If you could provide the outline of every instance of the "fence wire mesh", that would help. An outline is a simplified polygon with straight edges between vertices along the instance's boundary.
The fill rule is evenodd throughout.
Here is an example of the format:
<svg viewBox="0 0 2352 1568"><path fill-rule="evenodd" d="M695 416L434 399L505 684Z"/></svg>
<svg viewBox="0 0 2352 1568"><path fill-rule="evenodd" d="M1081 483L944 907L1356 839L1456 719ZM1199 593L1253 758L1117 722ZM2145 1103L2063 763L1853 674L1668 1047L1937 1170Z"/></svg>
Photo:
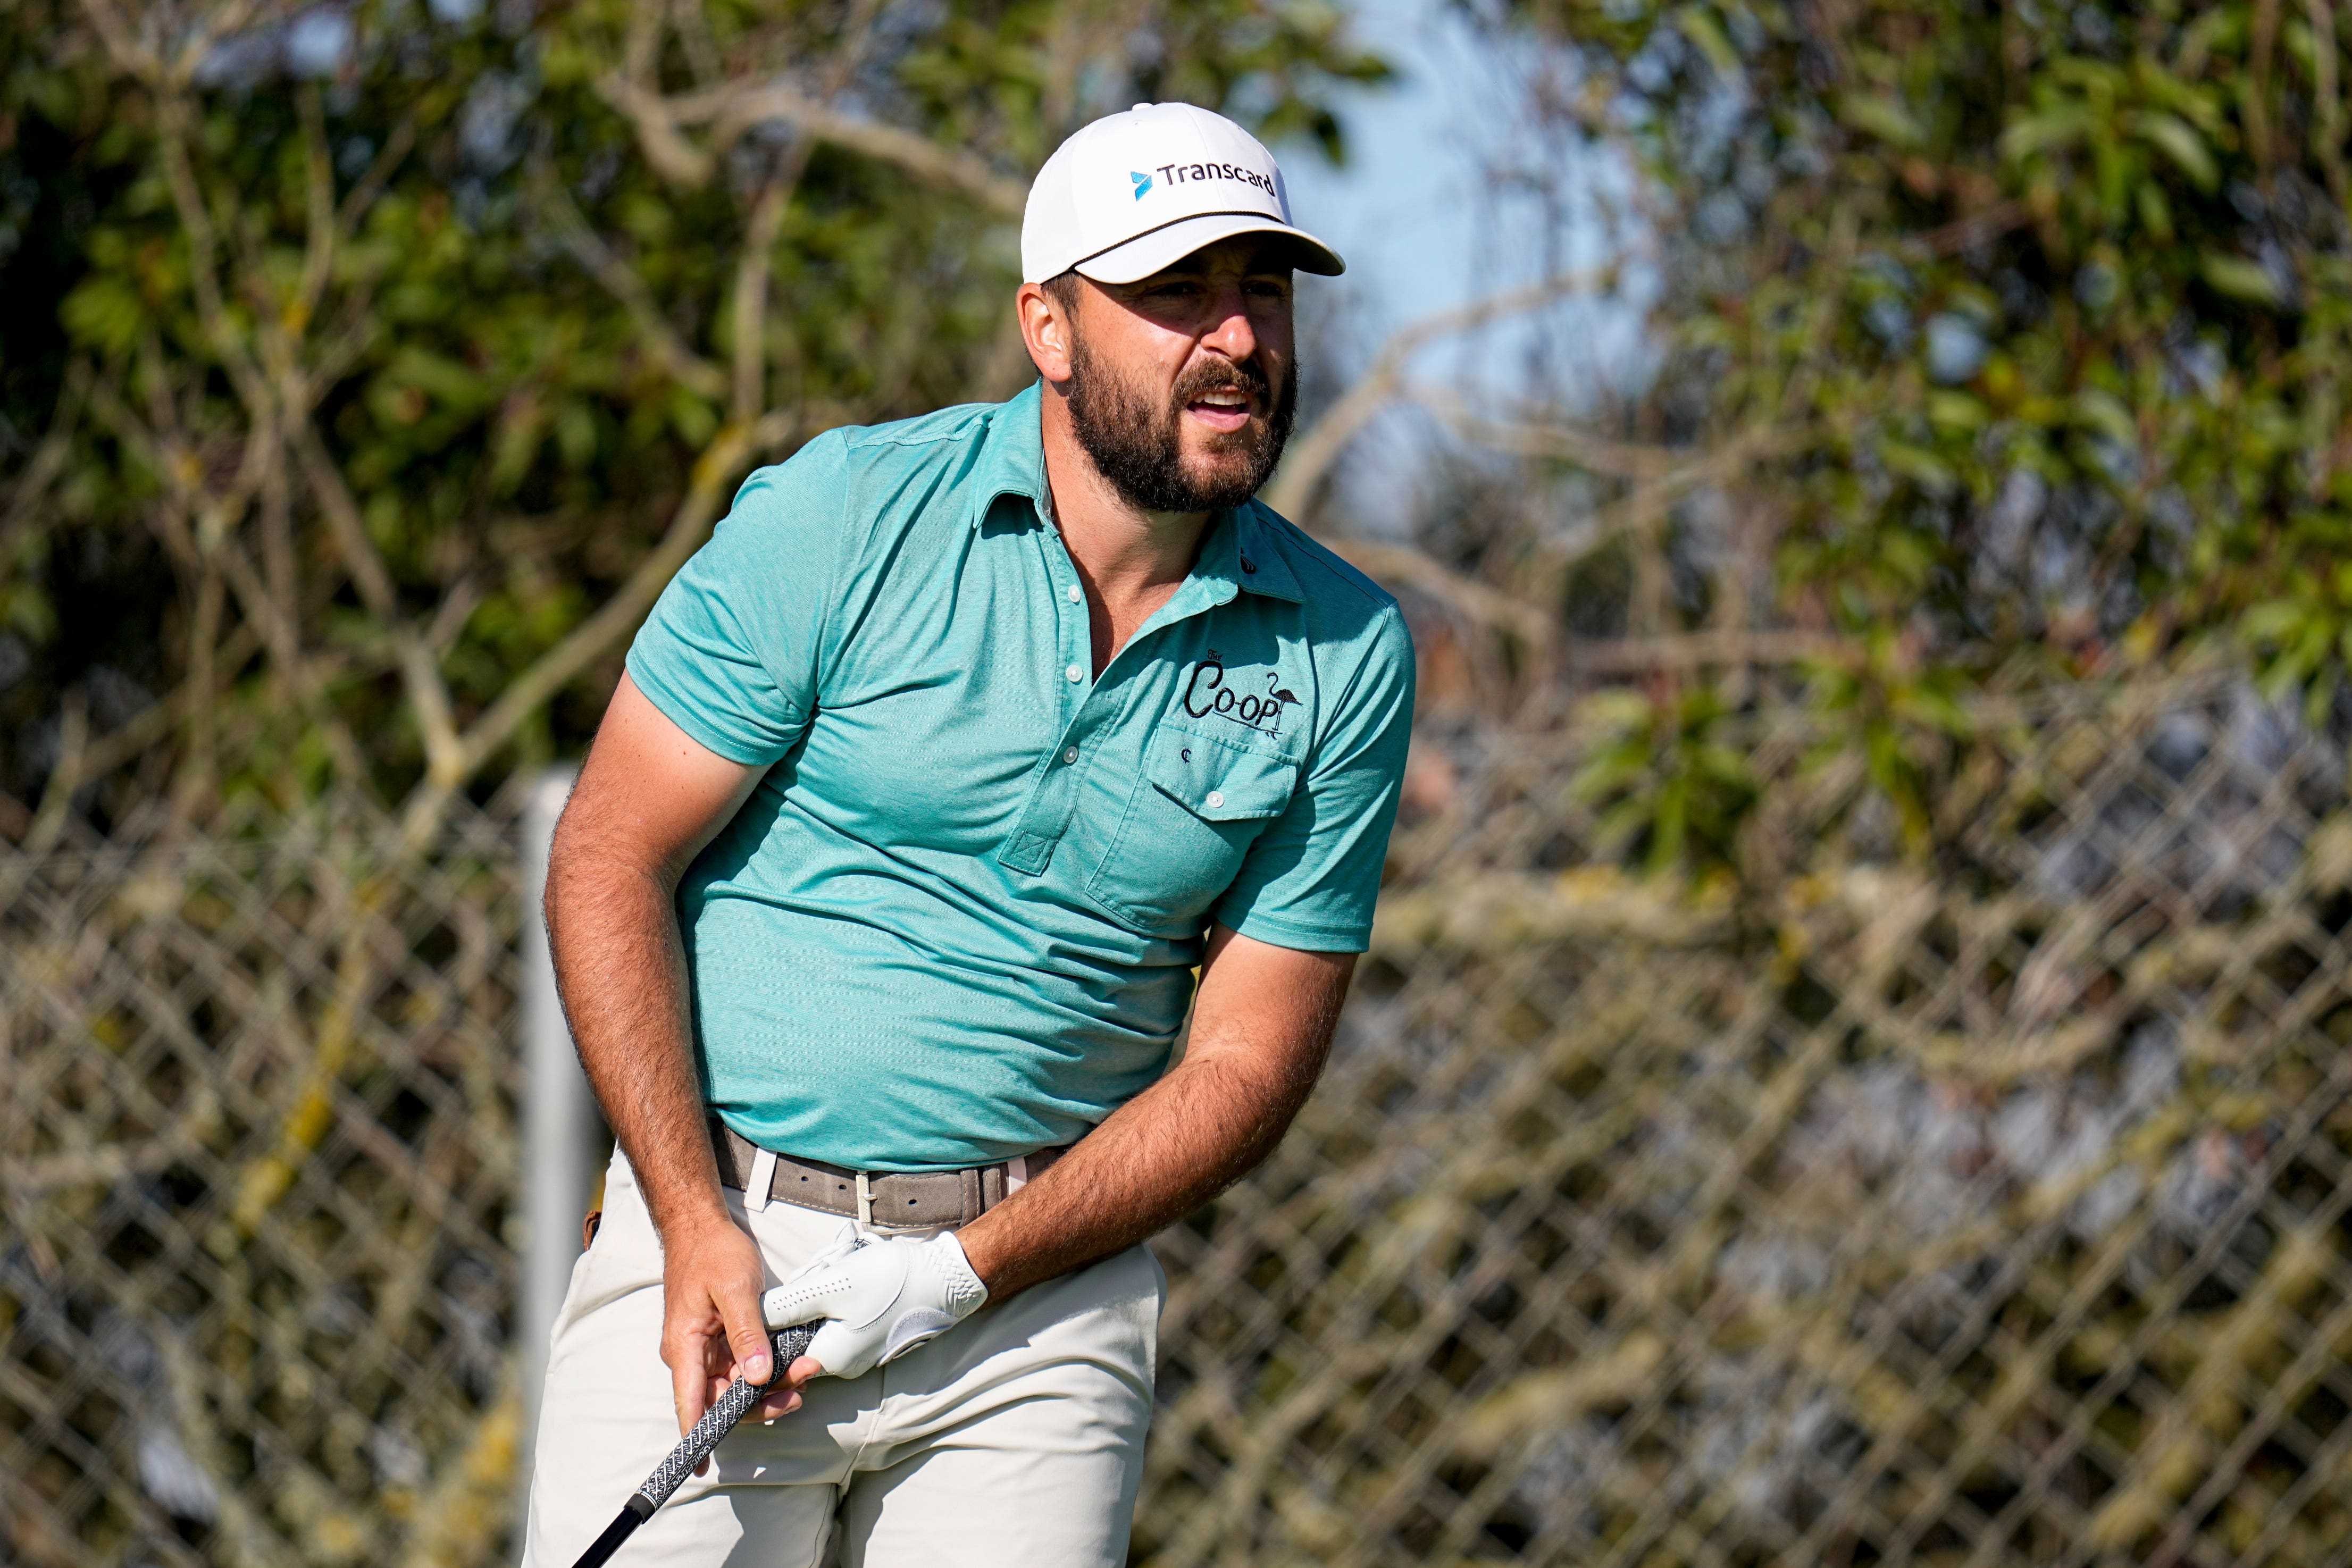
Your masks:
<svg viewBox="0 0 2352 1568"><path fill-rule="evenodd" d="M2342 751L2219 675L1991 704L1933 775L1949 781L1913 822L1863 787L1869 761L1801 709L1746 715L1710 733L1718 779L1751 797L1732 871L1686 883L1623 873L1620 824L1573 786L1608 739L1591 726L1423 735L1378 929L1324 1086L1268 1168L1160 1241L1172 1282L1136 1557L1155 1564L1575 1563L1581 1568L1797 1563L2318 1564L2352 1561L2352 1052L2345 925L2352 917L2352 830ZM518 1418L511 1354L516 864L507 812L471 815L419 860L368 810L342 801L306 824L139 835L0 861L8 1084L0 1148L0 1501L8 1556L27 1563L488 1563L504 1556Z"/></svg>
<svg viewBox="0 0 2352 1568"><path fill-rule="evenodd" d="M8 1234L0 1253L0 1510L9 1558L29 1564L478 1563L499 1556L520 1418L504 1330L515 1271L506 1225L513 1203L517 855L499 820L470 813L428 855L404 855L392 822L344 800L294 823L229 822L205 836L131 831L6 862L0 916L0 995L8 1033L0 1176Z"/></svg>

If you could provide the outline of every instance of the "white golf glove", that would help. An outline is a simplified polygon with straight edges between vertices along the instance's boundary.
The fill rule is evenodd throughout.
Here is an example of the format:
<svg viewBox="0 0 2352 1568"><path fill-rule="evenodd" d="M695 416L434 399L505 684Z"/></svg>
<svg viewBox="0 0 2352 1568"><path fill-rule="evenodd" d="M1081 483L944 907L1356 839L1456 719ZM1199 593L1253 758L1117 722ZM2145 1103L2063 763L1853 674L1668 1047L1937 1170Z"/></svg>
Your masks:
<svg viewBox="0 0 2352 1568"><path fill-rule="evenodd" d="M805 1353L835 1376L856 1377L944 1332L983 1304L988 1294L952 1233L942 1232L925 1239L877 1238L858 1233L853 1225L839 1244L822 1254L762 1298L763 1316L771 1331L825 1319Z"/></svg>

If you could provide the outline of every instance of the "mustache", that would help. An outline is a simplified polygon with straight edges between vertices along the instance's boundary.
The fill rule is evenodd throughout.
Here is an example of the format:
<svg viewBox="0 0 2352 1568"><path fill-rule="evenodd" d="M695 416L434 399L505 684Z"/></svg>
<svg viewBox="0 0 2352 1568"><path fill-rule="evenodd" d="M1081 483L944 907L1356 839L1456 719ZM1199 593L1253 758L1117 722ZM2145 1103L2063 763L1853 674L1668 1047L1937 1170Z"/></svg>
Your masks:
<svg viewBox="0 0 2352 1568"><path fill-rule="evenodd" d="M1179 408L1208 393L1238 391L1252 394L1263 407L1270 408L1274 400L1272 384L1263 367L1253 360L1199 365L1181 375L1173 389L1172 401Z"/></svg>

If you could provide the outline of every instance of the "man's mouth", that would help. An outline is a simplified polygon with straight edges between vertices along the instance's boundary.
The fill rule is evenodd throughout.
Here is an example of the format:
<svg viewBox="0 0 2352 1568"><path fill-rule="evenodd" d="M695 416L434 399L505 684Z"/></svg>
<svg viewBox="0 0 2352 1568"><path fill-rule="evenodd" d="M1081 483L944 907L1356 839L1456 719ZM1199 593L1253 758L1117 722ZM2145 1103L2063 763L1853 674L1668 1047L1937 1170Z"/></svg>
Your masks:
<svg viewBox="0 0 2352 1568"><path fill-rule="evenodd" d="M1254 400L1249 392L1239 387L1202 392L1186 403L1186 412L1213 430L1223 433L1237 431L1246 426L1253 412Z"/></svg>

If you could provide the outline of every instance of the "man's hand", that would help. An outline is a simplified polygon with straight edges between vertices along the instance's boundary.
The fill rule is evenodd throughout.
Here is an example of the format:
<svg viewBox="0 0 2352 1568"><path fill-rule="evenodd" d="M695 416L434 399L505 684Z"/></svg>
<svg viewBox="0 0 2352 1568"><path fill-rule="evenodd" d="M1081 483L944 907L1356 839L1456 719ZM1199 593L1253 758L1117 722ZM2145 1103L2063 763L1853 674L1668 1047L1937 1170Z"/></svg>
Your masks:
<svg viewBox="0 0 2352 1568"><path fill-rule="evenodd" d="M674 1406L683 1436L737 1376L761 1385L772 1375L771 1336L761 1319L760 1295L766 1275L756 1241L724 1215L718 1223L706 1222L664 1239L664 1325L660 1354L672 1374ZM821 1369L810 1357L803 1356L752 1413L768 1421L799 1407L801 1387Z"/></svg>
<svg viewBox="0 0 2352 1568"><path fill-rule="evenodd" d="M852 1226L841 1243L813 1260L762 1300L762 1314L770 1329L824 1320L802 1361L814 1361L829 1375L854 1378L939 1335L984 1303L988 1294L953 1234L879 1239L859 1235Z"/></svg>

